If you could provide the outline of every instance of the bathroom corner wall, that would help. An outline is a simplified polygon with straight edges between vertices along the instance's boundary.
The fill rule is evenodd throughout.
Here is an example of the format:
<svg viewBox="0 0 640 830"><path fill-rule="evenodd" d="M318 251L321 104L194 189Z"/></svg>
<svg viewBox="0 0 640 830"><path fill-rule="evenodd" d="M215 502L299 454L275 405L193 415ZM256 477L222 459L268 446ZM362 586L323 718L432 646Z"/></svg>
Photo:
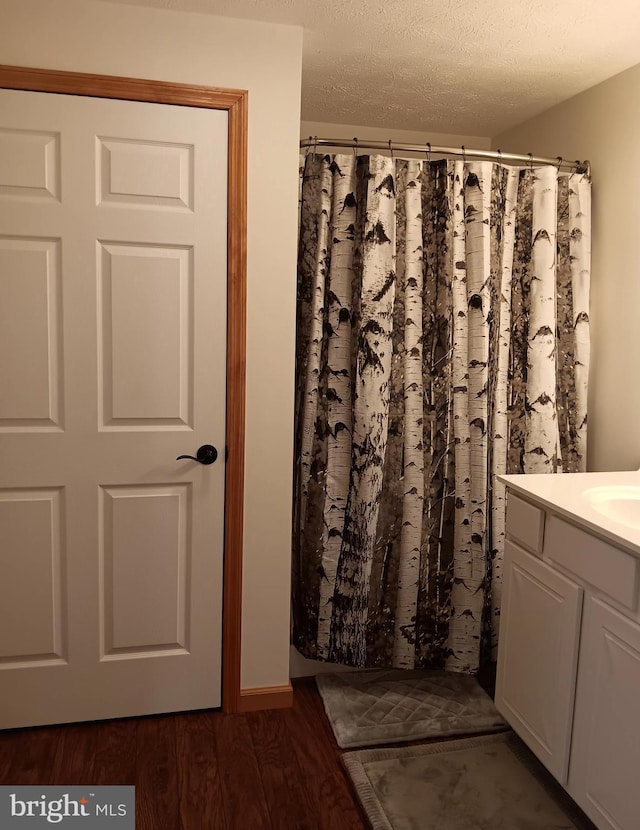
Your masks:
<svg viewBox="0 0 640 830"><path fill-rule="evenodd" d="M89 0L0 0L0 64L116 75L249 90L247 410L242 655L242 687L248 688L286 685L289 679L290 567L297 227L298 173L302 31L293 27Z"/></svg>
<svg viewBox="0 0 640 830"><path fill-rule="evenodd" d="M589 402L589 436L588 469L594 471L633 469L640 466L640 199L640 106L640 69L638 65L493 138L493 149L575 159L590 159L592 166L593 188L592 270L590 319L592 342Z"/></svg>

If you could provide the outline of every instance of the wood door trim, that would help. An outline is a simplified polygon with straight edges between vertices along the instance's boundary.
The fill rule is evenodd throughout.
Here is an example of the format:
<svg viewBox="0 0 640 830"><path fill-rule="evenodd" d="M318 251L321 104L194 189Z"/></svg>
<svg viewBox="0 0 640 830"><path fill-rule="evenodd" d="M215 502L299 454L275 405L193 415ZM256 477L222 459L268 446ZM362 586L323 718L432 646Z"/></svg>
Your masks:
<svg viewBox="0 0 640 830"><path fill-rule="evenodd" d="M291 683L279 686L242 689L239 704L239 711L243 713L263 710L267 709L288 708L292 706L293 702L293 691Z"/></svg>
<svg viewBox="0 0 640 830"><path fill-rule="evenodd" d="M248 91L131 78L0 65L0 88L118 99L226 110L228 114L228 196L226 414L225 521L224 542L222 673L222 705L225 712L239 712L241 697L241 637L244 481L246 345L246 282L248 107Z"/></svg>

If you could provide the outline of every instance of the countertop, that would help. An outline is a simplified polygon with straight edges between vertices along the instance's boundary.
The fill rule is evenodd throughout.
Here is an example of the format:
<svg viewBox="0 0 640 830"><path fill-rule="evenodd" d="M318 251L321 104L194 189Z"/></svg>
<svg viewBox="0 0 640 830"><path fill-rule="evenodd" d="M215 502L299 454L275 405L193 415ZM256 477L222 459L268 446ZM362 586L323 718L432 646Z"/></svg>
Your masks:
<svg viewBox="0 0 640 830"><path fill-rule="evenodd" d="M613 543L640 558L640 470L614 472L510 475L498 476L499 480L506 484L509 490L550 511L592 531L597 535ZM638 499L629 507L634 516L630 522L619 521L595 508L592 488L634 488L626 493L638 492Z"/></svg>

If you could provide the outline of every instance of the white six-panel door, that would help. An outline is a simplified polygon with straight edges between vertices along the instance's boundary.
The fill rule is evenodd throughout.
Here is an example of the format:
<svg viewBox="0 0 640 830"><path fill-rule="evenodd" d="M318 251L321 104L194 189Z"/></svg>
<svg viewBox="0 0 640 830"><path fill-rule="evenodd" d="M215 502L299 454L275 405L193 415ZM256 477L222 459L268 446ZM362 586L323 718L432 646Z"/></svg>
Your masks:
<svg viewBox="0 0 640 830"><path fill-rule="evenodd" d="M0 727L95 719L218 706L220 702L226 308L227 113L223 111L38 93L0 90ZM217 446L220 458L211 466L174 459L207 443Z"/></svg>

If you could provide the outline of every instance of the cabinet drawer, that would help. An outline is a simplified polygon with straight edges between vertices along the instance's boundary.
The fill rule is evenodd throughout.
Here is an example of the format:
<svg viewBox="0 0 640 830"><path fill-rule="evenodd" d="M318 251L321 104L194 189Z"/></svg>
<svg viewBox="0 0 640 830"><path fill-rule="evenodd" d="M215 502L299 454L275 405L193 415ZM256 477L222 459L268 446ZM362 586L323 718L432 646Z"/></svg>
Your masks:
<svg viewBox="0 0 640 830"><path fill-rule="evenodd" d="M541 555L543 547L544 531L544 512L539 508L520 498L509 491L507 497L507 509L506 530L507 536L532 552Z"/></svg>
<svg viewBox="0 0 640 830"><path fill-rule="evenodd" d="M554 516L549 516L546 523L545 556L554 561L603 592L630 610L635 610L637 604L638 586L638 559L608 543Z"/></svg>

